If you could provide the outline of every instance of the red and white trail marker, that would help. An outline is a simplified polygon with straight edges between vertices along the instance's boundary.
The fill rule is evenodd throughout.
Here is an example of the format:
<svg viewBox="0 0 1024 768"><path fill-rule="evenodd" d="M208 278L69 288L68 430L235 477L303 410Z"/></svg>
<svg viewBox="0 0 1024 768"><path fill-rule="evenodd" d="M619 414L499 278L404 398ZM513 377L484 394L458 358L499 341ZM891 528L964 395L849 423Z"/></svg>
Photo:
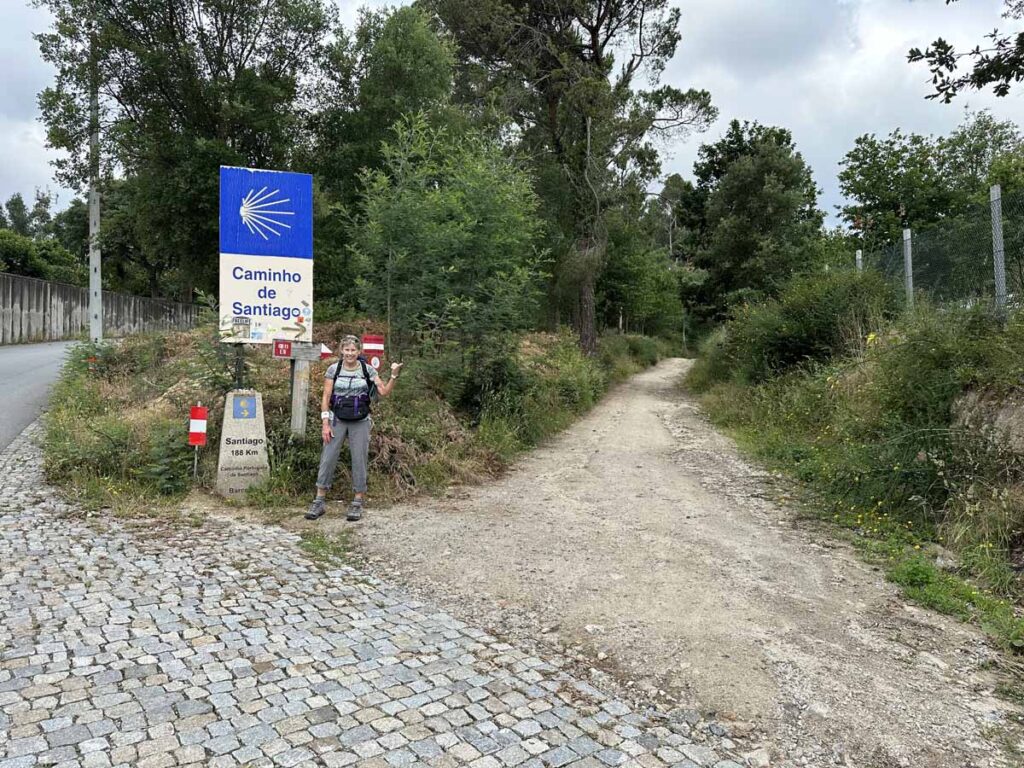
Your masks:
<svg viewBox="0 0 1024 768"><path fill-rule="evenodd" d="M324 344L320 344L320 359L322 360L331 357L333 353L331 349Z"/></svg>
<svg viewBox="0 0 1024 768"><path fill-rule="evenodd" d="M207 430L208 408L201 406L193 406L190 411L189 442L189 446L204 446L207 442Z"/></svg>
<svg viewBox="0 0 1024 768"><path fill-rule="evenodd" d="M362 345L363 351L369 363L375 370L379 371L382 363L382 359L384 355L384 336L380 335L375 335L367 334L363 336Z"/></svg>

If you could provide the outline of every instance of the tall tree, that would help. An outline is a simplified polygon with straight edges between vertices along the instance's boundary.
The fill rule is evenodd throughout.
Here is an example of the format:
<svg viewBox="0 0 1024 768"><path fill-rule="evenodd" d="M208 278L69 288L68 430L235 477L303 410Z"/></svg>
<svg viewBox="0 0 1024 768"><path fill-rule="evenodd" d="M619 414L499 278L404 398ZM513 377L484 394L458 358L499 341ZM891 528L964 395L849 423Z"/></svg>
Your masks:
<svg viewBox="0 0 1024 768"><path fill-rule="evenodd" d="M29 214L30 226L32 234L37 237L49 236L52 222L52 216L50 211L52 200L49 194L37 189L35 193L35 199Z"/></svg>
<svg viewBox="0 0 1024 768"><path fill-rule="evenodd" d="M137 231L150 236L138 246L155 260L175 264L175 271L163 284L163 290L189 295L194 284L210 289L215 285L217 166L223 163L278 168L289 168L299 131L299 113L305 86L321 64L324 41L335 14L324 0L87 0L37 0L55 20L52 31L36 36L44 59L56 68L56 82L40 94L39 101L50 145L68 153L56 164L58 179L79 189L87 177L89 72L92 62L99 69L103 155L108 176L113 167L135 181L130 213L138 218Z"/></svg>
<svg viewBox="0 0 1024 768"><path fill-rule="evenodd" d="M499 332L532 326L539 282L537 244L540 221L536 215L537 203L528 175L509 160L494 143L473 132L457 134L429 126L420 115L397 124L392 139L383 146L383 168L364 171L362 196L358 208L355 248L362 262L360 285L369 309L387 318L393 332L407 340L413 332L431 331L446 339L455 336L477 343Z"/></svg>
<svg viewBox="0 0 1024 768"><path fill-rule="evenodd" d="M85 264L88 257L88 209L86 203L81 198L75 197L67 207L54 215L50 228L53 238L64 248Z"/></svg>
<svg viewBox="0 0 1024 768"><path fill-rule="evenodd" d="M1003 157L1020 155L1024 147L1024 137L1016 124L1008 120L998 120L989 111L967 112L963 121L948 137L940 138L938 143L940 168L954 190L962 196L978 197L979 193L987 200L987 187L991 182L992 166Z"/></svg>
<svg viewBox="0 0 1024 768"><path fill-rule="evenodd" d="M731 162L707 202L708 244L698 254L695 265L708 271L708 278L702 289L703 303L702 313L719 320L725 317L728 307L738 302L773 295L792 275L805 269L815 258L814 244L821 230L823 215L817 208L817 192L809 168L800 155L791 148L771 141L755 143L751 152Z"/></svg>
<svg viewBox="0 0 1024 768"><path fill-rule="evenodd" d="M709 234L706 216L707 202L735 160L753 155L760 144L769 144L781 147L792 153L797 152L790 130L781 127L765 125L760 123L733 119L720 140L700 145L693 168L695 181L688 189L682 181L669 183L671 178L667 180L663 194L678 194L679 200L675 207L682 219L679 223L684 229L681 247L688 247L691 254L700 246L706 245ZM814 197L816 188L808 170L804 183L810 196Z"/></svg>
<svg viewBox="0 0 1024 768"><path fill-rule="evenodd" d="M683 315L677 265L669 256L666 225L670 222L670 207L666 211L665 198L651 198L637 191L623 200L623 204L609 210L606 216L608 231L607 263L597 283L599 315L607 326L618 326L626 331L673 334L682 331Z"/></svg>
<svg viewBox="0 0 1024 768"><path fill-rule="evenodd" d="M649 200L648 215L661 219L661 226L656 229L656 242L664 243L670 258L685 260L692 256L699 238L704 229L704 211L706 200L706 194L697 189L691 181L683 179L679 174L671 174L666 179L662 189L655 200Z"/></svg>
<svg viewBox="0 0 1024 768"><path fill-rule="evenodd" d="M739 120L733 119L722 138L716 142L702 145L698 150L698 155L693 167L698 189L706 193L713 191L729 169L732 163L740 158L753 154L758 145L768 143L795 151L795 146L790 130L780 127L763 125L756 121L752 122L745 121L741 124Z"/></svg>
<svg viewBox="0 0 1024 768"><path fill-rule="evenodd" d="M319 298L348 306L359 305L358 288L348 275L352 270L351 232L339 210L352 210L361 198L360 172L381 168L383 142L392 139L392 126L406 115L423 113L433 125L450 122L451 110L445 108L451 93L454 61L450 45L442 41L429 26L427 15L413 6L390 11L362 10L354 30L340 29L328 55L323 79L316 86L316 109L310 118L311 148L306 165L316 174L318 189L315 224L317 259L314 269Z"/></svg>
<svg viewBox="0 0 1024 768"><path fill-rule="evenodd" d="M450 31L460 46L463 61L477 70L488 91L498 94L515 123L523 148L537 162L538 188L546 200L550 222L558 228L553 243L558 252L561 283L575 294L575 319L583 349L591 353L596 346L595 285L605 260L607 228L603 215L629 185L642 187L658 173L657 153L651 142L653 136L706 128L716 114L707 91L685 91L656 84L679 41L679 10L669 7L667 0L569 0L425 0L446 30ZM652 90L638 90L638 81L646 73ZM616 53L624 57L616 68Z"/></svg>
<svg viewBox="0 0 1024 768"><path fill-rule="evenodd" d="M853 229L863 234L865 247L870 250L899 240L901 231L910 222L926 222L950 208L952 197L949 188L939 169L937 143L933 138L911 133L906 134L897 129L881 140L873 134L858 137L853 148L840 163L839 184L844 196L854 201L841 209L842 216Z"/></svg>
<svg viewBox="0 0 1024 768"><path fill-rule="evenodd" d="M918 227L965 213L973 205L988 203L988 184L1017 177L1011 170L1022 151L1022 135L1014 123L995 119L989 112L967 113L962 124L946 137L925 136L896 130L882 140L872 134L859 137L841 163L840 189L852 202L841 208L841 215L852 228L862 234L864 247L870 250L899 241L903 227Z"/></svg>
<svg viewBox="0 0 1024 768"><path fill-rule="evenodd" d="M427 16L415 6L389 11L362 10L356 29L351 32L341 29L329 52L324 79L318 86L317 97L319 109L312 117L314 154L309 163L322 175L322 183L347 203L358 198L356 180L361 169L380 167L382 143L391 137L391 127L404 116L421 113L429 114L448 102L452 88L454 57L450 47L429 26Z"/></svg>
<svg viewBox="0 0 1024 768"><path fill-rule="evenodd" d="M31 214L24 200L23 196L19 193L14 193L9 197L4 206L6 211L7 228L16 234L26 237L32 235L32 221Z"/></svg>

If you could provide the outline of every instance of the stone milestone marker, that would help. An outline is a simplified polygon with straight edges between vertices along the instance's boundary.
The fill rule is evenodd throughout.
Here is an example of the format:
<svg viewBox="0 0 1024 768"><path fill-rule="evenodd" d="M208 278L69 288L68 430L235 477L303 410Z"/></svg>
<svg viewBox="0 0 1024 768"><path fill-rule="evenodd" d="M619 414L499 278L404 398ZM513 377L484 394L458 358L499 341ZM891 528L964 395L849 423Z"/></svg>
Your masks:
<svg viewBox="0 0 1024 768"><path fill-rule="evenodd" d="M218 465L217 492L230 499L243 499L248 488L263 481L269 474L265 426L261 394L253 390L233 390L226 395Z"/></svg>

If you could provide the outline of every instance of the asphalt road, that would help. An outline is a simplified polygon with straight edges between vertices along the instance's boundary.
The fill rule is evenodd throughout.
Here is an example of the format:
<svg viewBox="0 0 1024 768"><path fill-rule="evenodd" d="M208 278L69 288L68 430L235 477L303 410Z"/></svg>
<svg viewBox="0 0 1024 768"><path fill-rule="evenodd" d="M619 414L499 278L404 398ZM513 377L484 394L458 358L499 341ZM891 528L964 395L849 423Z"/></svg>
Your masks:
<svg viewBox="0 0 1024 768"><path fill-rule="evenodd" d="M35 344L0 346L0 422L0 451L9 445L17 435L37 417L46 403L51 385L59 373L66 353L76 342L52 342Z"/></svg>

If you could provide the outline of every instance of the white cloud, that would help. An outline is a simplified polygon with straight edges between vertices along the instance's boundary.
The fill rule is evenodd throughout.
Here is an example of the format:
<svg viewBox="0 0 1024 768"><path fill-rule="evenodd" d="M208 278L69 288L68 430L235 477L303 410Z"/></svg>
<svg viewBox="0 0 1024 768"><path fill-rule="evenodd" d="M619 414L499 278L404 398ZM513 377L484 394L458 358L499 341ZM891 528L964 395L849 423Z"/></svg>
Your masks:
<svg viewBox="0 0 1024 768"><path fill-rule="evenodd" d="M45 132L39 123L33 120L13 121L0 116L0 187L0 203L18 191L30 203L36 189L50 191L56 208L64 208L73 197L73 192L58 185L53 179L52 169L48 163L56 154L45 146Z"/></svg>
<svg viewBox="0 0 1024 768"><path fill-rule="evenodd" d="M822 204L830 213L841 200L836 177L840 162L859 134L886 134L896 128L923 133L946 133L962 120L964 107L991 108L995 116L1024 123L1024 98L1015 94L1001 100L989 94L967 94L951 106L924 99L931 89L927 67L906 62L907 51L914 46L924 47L940 35L963 48L972 47L996 26L1013 27L1000 18L1001 0L946 5L939 0L824 0L788 3L742 0L691 0L684 6L683 39L676 56L667 69L664 80L677 86L707 88L721 113L720 121L706 134L672 148L675 156L665 162L664 170L689 176L699 143L717 139L731 119L756 120L789 128L823 189ZM772 51L765 53L767 41L774 41Z"/></svg>
<svg viewBox="0 0 1024 768"><path fill-rule="evenodd" d="M836 178L839 162L861 133L885 134L898 127L924 133L946 133L961 120L964 106L991 108L998 117L1024 122L1024 87L1001 100L987 94L968 94L952 106L924 100L930 86L926 67L906 63L907 50L943 36L965 49L974 46L996 25L1011 29L1013 24L1001 19L1002 0L971 0L948 6L941 0L686 0L682 7L681 42L676 56L667 68L663 81L682 87L708 88L721 112L721 119L709 132L673 146L663 165L666 172L690 173L699 143L716 139L732 117L789 127L823 190L822 203L830 212L840 200ZM46 13L15 0L2 0L5 24L0 29L0 157L0 200L18 190L29 197L35 187L50 187L66 201L71 195L54 184L42 129L36 121L36 93L52 80L52 70L40 59L32 34L48 27ZM336 0L341 22L351 30L361 6L381 7L405 2Z"/></svg>
<svg viewBox="0 0 1024 768"><path fill-rule="evenodd" d="M63 207L72 199L73 193L54 182L50 162L57 154L46 147L45 131L37 119L36 95L53 81L53 69L41 59L33 34L46 31L49 26L48 13L16 0L0 0L4 6L4 24L0 31L0 87L0 202L18 191L30 204L36 188L50 191L57 207Z"/></svg>
<svg viewBox="0 0 1024 768"><path fill-rule="evenodd" d="M719 0L708 2L691 0L682 6L682 39L680 50L690 61L723 61L734 74L757 77L762 72L793 68L814 57L823 45L843 33L845 9L841 4L819 0Z"/></svg>

